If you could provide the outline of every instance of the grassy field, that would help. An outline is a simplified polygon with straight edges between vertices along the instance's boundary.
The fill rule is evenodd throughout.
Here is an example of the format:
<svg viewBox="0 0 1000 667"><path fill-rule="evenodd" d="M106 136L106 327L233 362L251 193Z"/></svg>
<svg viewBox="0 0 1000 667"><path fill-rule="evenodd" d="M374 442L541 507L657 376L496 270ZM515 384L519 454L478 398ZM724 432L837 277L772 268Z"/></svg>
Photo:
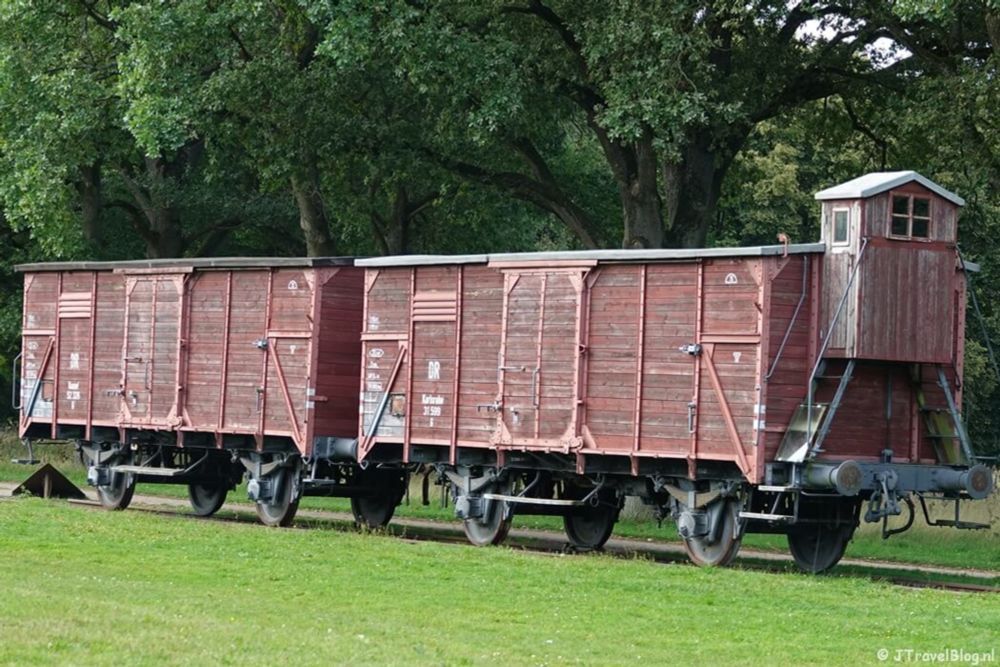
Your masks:
<svg viewBox="0 0 1000 667"><path fill-rule="evenodd" d="M847 550L846 557L921 563L945 566L1000 570L1000 495L994 494L988 501L965 504L963 518L994 524L989 531L960 531L926 526L919 514L912 530L883 541L879 525L863 523ZM409 503L398 508L397 516L454 522L452 507L441 507L439 487L431 486L431 505L421 506L419 481L414 479ZM640 520L624 517L616 526L614 535L618 536L669 542L679 542L674 526L666 521L661 528L647 518ZM81 487L85 487L85 471L73 457L71 446L41 446L35 454L40 458L51 461ZM31 467L10 464L11 457L24 456L23 447L9 436L0 437L0 481L20 481L30 473ZM743 546L771 551L788 552L784 536L751 534L745 537ZM561 520L553 517L515 516L515 527L561 530ZM349 511L349 502L343 499L307 498L302 501L301 508ZM186 497L186 487L163 485L141 485L139 491L144 493ZM229 502L247 502L245 490L241 488L230 494ZM938 506L933 509L938 517L947 516L950 507Z"/></svg>
<svg viewBox="0 0 1000 667"><path fill-rule="evenodd" d="M105 513L63 503L20 498L0 502L0 591L0 664L238 664L280 661L289 664L628 664L878 664L877 649L939 650L950 646L983 653L998 647L1000 596L904 589L848 577L816 577L727 569L709 570L600 556L558 557L504 549L485 549L326 530L272 530L246 523L208 522L144 513Z"/></svg>

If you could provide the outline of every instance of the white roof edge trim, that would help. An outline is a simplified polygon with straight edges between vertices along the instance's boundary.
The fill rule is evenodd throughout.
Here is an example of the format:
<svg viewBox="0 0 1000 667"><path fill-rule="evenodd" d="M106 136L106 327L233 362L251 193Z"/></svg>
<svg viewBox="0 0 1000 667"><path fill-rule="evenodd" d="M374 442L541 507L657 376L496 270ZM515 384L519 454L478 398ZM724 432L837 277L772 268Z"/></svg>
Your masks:
<svg viewBox="0 0 1000 667"><path fill-rule="evenodd" d="M355 261L355 266L370 267L411 266L453 264L484 264L492 262L530 262L588 260L594 261L623 262L684 260L712 257L719 258L749 256L753 257L781 255L787 250L784 245L684 249L651 249L635 250L617 249L574 251L535 252L465 255L418 255L371 258ZM788 254L822 253L827 249L824 243L790 244L787 248Z"/></svg>
<svg viewBox="0 0 1000 667"><path fill-rule="evenodd" d="M861 199L873 196L914 181L925 187L941 197L959 206L964 206L966 202L963 198L928 179L913 170L891 172L873 172L817 192L814 196L816 200L822 201L844 199Z"/></svg>
<svg viewBox="0 0 1000 667"><path fill-rule="evenodd" d="M488 262L490 256L485 254L475 254L473 255L407 255L380 257L356 261L354 266L407 266L453 264L484 264Z"/></svg>

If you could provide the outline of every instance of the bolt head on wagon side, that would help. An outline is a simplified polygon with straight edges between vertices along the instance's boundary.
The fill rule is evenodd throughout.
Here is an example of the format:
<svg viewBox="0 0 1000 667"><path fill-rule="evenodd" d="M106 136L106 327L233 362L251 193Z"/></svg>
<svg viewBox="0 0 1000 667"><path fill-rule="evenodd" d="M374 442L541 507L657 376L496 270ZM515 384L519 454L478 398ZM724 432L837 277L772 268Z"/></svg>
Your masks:
<svg viewBox="0 0 1000 667"><path fill-rule="evenodd" d="M562 515L570 542L589 549L607 541L626 495L635 495L674 521L693 562L722 565L733 558L746 531L787 533L791 553L803 569L818 573L838 563L862 516L892 534L887 518L906 512L904 527L913 522L914 499L924 507L927 498L980 499L991 493L992 472L976 462L960 416L965 307L967 265L957 253L957 215L963 199L912 171L869 174L816 194L822 206L822 241L814 244L693 250L624 250L457 256L411 256L359 260L365 274L360 460L432 464L447 480L470 541L482 545L504 540L513 513ZM963 528L978 526L957 519L935 523Z"/></svg>

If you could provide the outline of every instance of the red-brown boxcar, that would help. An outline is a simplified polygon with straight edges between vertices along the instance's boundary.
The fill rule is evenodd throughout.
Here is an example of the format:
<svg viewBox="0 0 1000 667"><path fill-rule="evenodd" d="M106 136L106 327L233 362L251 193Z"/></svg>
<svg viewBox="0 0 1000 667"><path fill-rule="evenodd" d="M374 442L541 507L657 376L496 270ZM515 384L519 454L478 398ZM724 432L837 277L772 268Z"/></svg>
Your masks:
<svg viewBox="0 0 1000 667"><path fill-rule="evenodd" d="M470 540L480 544L502 541L513 512L562 514L570 540L583 548L602 545L612 530L624 495L635 495L674 517L694 561L723 564L735 554L744 530L787 533L796 561L812 572L828 568L838 561L856 526L863 500L871 522L899 513L910 494L981 498L991 489L991 475L974 461L958 413L964 327L965 280L955 247L957 197L913 172L869 175L817 195L824 202L823 241L817 244L696 250L615 250L497 255L396 257L365 260L364 359L359 457L369 460L434 463L450 481Z"/></svg>
<svg viewBox="0 0 1000 667"><path fill-rule="evenodd" d="M351 259L241 258L24 265L24 304L20 432L24 438L76 439L104 503L111 507L127 506L136 480L188 484L194 510L207 515L219 508L229 490L246 471L262 519L268 523L288 523L311 477L300 474L303 460L328 459L333 451L353 442L356 426L363 278Z"/></svg>

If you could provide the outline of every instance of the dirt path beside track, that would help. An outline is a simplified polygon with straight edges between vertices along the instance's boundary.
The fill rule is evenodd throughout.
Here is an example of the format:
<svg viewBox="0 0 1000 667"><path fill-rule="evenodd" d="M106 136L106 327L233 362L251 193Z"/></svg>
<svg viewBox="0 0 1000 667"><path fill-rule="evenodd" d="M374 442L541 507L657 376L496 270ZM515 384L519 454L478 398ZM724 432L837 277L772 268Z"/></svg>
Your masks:
<svg viewBox="0 0 1000 667"><path fill-rule="evenodd" d="M840 565L884 570L889 572L910 573L917 572L930 575L993 579L1000 578L1000 571L946 567L904 562L845 558L840 561ZM611 537L603 551L620 556L634 555L681 561L686 561L686 554L682 545L640 539ZM535 529L511 529L508 540L512 547L524 542L533 547L557 551L566 549L569 545L563 532ZM465 538L460 523L396 517L392 521L391 526ZM179 510L182 514L191 507L184 498L136 493L131 506L139 508L167 508ZM737 560L763 561L778 564L792 564L791 555L742 547ZM298 519L306 519L352 523L353 517L351 513L309 509L300 509L297 514ZM253 506L248 502L227 501L223 510L253 513ZM0 498L9 496L17 484L0 481ZM83 491L91 502L97 502L96 492L86 487Z"/></svg>

